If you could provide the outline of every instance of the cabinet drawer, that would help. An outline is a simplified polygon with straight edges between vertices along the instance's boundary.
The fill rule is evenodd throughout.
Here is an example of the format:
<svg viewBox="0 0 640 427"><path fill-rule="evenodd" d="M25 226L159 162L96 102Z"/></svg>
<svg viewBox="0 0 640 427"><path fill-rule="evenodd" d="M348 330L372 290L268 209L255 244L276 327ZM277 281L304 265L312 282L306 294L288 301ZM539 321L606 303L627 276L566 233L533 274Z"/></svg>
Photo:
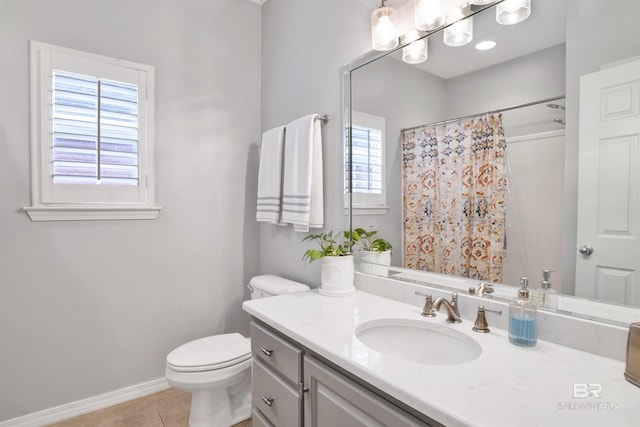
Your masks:
<svg viewBox="0 0 640 427"><path fill-rule="evenodd" d="M283 339L255 322L251 322L251 339L252 351L254 358L260 360L280 373L294 384L299 384L302 380L301 365L302 367L302 350Z"/></svg>
<svg viewBox="0 0 640 427"><path fill-rule="evenodd" d="M265 365L258 360L254 358L253 367L253 387L252 402L254 409L256 408L273 424L279 427L298 427L301 417L301 402L298 391L280 377L271 372Z"/></svg>
<svg viewBox="0 0 640 427"><path fill-rule="evenodd" d="M252 411L252 415L251 424L252 427L274 427L262 413L258 410L254 408Z"/></svg>

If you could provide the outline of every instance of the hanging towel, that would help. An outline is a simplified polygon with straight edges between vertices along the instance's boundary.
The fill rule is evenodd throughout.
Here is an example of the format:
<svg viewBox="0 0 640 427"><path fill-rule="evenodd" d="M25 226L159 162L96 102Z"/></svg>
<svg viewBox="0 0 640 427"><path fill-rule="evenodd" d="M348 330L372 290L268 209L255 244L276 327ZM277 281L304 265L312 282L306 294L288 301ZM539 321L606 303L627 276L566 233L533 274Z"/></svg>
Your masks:
<svg viewBox="0 0 640 427"><path fill-rule="evenodd" d="M282 188L282 170L285 127L281 126L264 132L262 136L260 155L258 182L256 219L260 222L265 222L273 224L286 225L281 222Z"/></svg>
<svg viewBox="0 0 640 427"><path fill-rule="evenodd" d="M308 232L310 228L323 228L324 212L323 201L322 142L321 125L317 114L312 114L293 121L286 125L283 185L283 207L282 217L284 222L293 224L295 231Z"/></svg>

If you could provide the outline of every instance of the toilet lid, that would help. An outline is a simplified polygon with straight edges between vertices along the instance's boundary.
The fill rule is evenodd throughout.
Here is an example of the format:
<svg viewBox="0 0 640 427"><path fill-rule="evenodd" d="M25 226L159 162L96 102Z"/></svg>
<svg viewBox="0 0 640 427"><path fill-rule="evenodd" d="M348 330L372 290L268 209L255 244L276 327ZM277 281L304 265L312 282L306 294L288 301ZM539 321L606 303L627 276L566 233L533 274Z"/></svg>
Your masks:
<svg viewBox="0 0 640 427"><path fill-rule="evenodd" d="M190 372L207 371L220 369L240 363L251 358L250 339L236 333L211 336L192 341L181 346L172 351L167 357L167 363L170 368L176 371L185 372Z"/></svg>

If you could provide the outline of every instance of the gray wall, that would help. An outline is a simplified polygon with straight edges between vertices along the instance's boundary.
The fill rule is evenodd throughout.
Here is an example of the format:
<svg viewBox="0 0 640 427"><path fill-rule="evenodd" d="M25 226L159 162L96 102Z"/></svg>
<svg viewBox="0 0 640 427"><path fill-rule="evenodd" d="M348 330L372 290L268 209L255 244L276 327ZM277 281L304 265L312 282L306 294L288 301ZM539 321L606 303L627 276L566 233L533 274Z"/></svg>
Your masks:
<svg viewBox="0 0 640 427"><path fill-rule="evenodd" d="M360 2L351 0L269 0L262 6L263 20L262 36L263 48L262 75L262 129L266 130L313 112L330 114L330 122L323 126L324 184L325 204L325 230L341 231L346 227L342 204L343 173L342 168L342 71L345 64L370 49L370 10ZM279 274L317 287L320 279L319 263L305 264L301 260L304 252L309 246L300 242L307 234L293 231L291 227L282 227L260 224L260 272Z"/></svg>
<svg viewBox="0 0 640 427"><path fill-rule="evenodd" d="M246 0L121 0L99 1L65 0L0 0L0 226L0 421L162 377L167 352L186 341L222 331L239 331L248 335L248 316L240 310L241 301L247 297L244 284L258 271L257 227L254 220L257 167L255 147L260 131L261 7ZM156 72L156 201L164 208L156 221L32 222L19 209L30 204L28 43L31 39L153 65Z"/></svg>
<svg viewBox="0 0 640 427"><path fill-rule="evenodd" d="M446 86L447 94L447 118L453 118L522 104L565 94L565 44L555 46L514 59L506 62L455 78L447 80ZM562 129L560 125L555 124L550 119L551 127L539 122L538 116L545 116L546 107L542 105L540 109L531 107L519 110L513 110L505 113L505 134L510 137L539 132ZM551 117L556 114L552 111ZM510 120L506 119L507 113Z"/></svg>

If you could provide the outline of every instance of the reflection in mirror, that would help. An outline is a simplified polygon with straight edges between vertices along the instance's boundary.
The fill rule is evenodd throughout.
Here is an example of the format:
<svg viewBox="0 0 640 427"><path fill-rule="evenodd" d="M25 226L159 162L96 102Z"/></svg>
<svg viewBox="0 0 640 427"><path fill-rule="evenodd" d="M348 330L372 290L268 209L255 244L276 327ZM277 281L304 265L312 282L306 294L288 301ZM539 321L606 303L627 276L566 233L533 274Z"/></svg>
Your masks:
<svg viewBox="0 0 640 427"><path fill-rule="evenodd" d="M492 8L474 16L474 42L462 47L445 46L441 31L428 35L428 60L416 66L403 63L401 49L372 61L357 61L350 74L351 110L382 118L385 124L385 176L382 181L388 209L367 211L353 204L352 227L373 228L394 245L391 263L403 277L416 278L412 271L420 270L462 277L450 282L467 290L470 279L517 285L521 276L529 276L533 289L547 286L556 292L608 302L614 304L582 303L594 317L607 317L618 310L615 304L640 306L640 283L635 273L640 267L640 248L628 246L629 256L624 265L617 263L621 258L614 248L630 242L638 244L635 234L640 225L637 209L639 173L638 133L638 92L630 89L632 77L622 79L620 90L610 91L601 107L598 86L612 87L610 65L623 60L631 77L638 65L628 60L640 54L640 37L628 13L640 12L638 2L594 0L590 14L583 11L578 0L539 0L533 1L529 20L514 26L497 25ZM465 150L451 141L464 141L484 147L504 147L504 156L497 165L482 168L484 161L475 167L478 172L467 180L505 181L504 192L495 198L495 189L483 201L474 194L468 199L451 195L468 181L453 181L474 167L447 172L443 167L449 163L458 165L464 160L451 160L452 153ZM470 213L499 224L499 232L489 228L488 235L497 234L498 239L468 239L468 247L461 244L464 239L450 234L465 225ZM608 112L607 120L620 119L625 132L611 134L600 143L597 136L611 127L598 124L603 112ZM433 218L434 205L446 200L453 213ZM576 298L562 298L558 309L577 313ZM486 51L473 49L477 41L495 40L496 48ZM483 170L503 168L500 176L480 176ZM594 246L593 255L583 255L578 250L581 245ZM600 76L581 79L595 88L580 88L580 78L585 75ZM587 99L594 117L584 121ZM626 312L621 321L640 316L637 311ZM502 128L493 129L488 122L501 120ZM595 229L593 237L582 237L588 228ZM446 233L442 227L447 221L455 225ZM431 214L432 226L425 226L422 221ZM597 22L602 30L594 36L593 25ZM490 135L489 142L481 143L480 135ZM456 253L462 255L463 261L453 263ZM513 288L504 285L506 298ZM493 205L505 207L499 215ZM601 157L605 162L587 164ZM430 161L430 173L422 169ZM589 208L581 207L587 202L595 204Z"/></svg>

